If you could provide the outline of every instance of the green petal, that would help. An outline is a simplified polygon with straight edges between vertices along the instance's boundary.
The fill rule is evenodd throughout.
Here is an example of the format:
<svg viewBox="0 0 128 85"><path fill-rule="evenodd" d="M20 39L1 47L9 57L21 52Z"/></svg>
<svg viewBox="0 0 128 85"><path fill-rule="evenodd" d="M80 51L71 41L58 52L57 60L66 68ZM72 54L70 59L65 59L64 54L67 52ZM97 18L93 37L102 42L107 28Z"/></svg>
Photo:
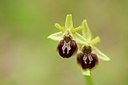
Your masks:
<svg viewBox="0 0 128 85"><path fill-rule="evenodd" d="M56 28L63 32L67 29L63 27L58 23L56 23L55 26Z"/></svg>
<svg viewBox="0 0 128 85"><path fill-rule="evenodd" d="M62 39L63 32L62 34L62 32L59 32L52 34L48 36L48 38L53 40L58 41Z"/></svg>
<svg viewBox="0 0 128 85"><path fill-rule="evenodd" d="M86 20L84 20L82 24L83 26L82 34L89 42L91 40L92 36L91 32L89 28Z"/></svg>
<svg viewBox="0 0 128 85"><path fill-rule="evenodd" d="M76 41L78 43L84 45L88 45L87 40L82 36L78 33L75 33L74 32L73 37Z"/></svg>
<svg viewBox="0 0 128 85"><path fill-rule="evenodd" d="M100 37L98 35L97 37L91 40L90 44L94 45L100 42Z"/></svg>
<svg viewBox="0 0 128 85"><path fill-rule="evenodd" d="M65 27L68 28L73 28L73 26L72 15L70 14L69 13L66 17L65 23Z"/></svg>
<svg viewBox="0 0 128 85"><path fill-rule="evenodd" d="M91 76L91 72L88 68L87 70L82 70L82 74L85 76Z"/></svg>
<svg viewBox="0 0 128 85"><path fill-rule="evenodd" d="M110 61L111 59L106 55L100 51L100 50L95 47L93 47L93 49L97 54L100 59L106 61Z"/></svg>
<svg viewBox="0 0 128 85"><path fill-rule="evenodd" d="M60 30L64 29L62 27L59 23L55 23L55 27Z"/></svg>
<svg viewBox="0 0 128 85"><path fill-rule="evenodd" d="M82 29L84 27L81 26L71 29L71 32L74 33Z"/></svg>

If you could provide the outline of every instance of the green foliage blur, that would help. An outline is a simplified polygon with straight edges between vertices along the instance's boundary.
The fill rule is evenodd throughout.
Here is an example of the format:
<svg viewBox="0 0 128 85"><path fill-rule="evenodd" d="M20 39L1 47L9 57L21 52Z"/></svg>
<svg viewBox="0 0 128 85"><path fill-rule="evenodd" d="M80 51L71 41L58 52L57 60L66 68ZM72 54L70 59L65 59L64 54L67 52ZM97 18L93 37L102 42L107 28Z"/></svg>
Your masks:
<svg viewBox="0 0 128 85"><path fill-rule="evenodd" d="M128 0L0 0L0 85L85 85L85 81L76 62L76 55L69 59L63 59L57 54L56 49L57 42L47 39L47 36L53 33L59 31L53 26L57 22L62 24L60 25L64 25L66 14L72 14L73 18L74 26L77 27L82 23L83 19L87 19L90 28L95 37L97 35L101 37L101 43L97 47L111 58L111 61L109 62L100 61L99 65L92 72L95 85L128 85L128 71L127 73L128 68L127 64L128 56L127 52L128 48Z"/></svg>

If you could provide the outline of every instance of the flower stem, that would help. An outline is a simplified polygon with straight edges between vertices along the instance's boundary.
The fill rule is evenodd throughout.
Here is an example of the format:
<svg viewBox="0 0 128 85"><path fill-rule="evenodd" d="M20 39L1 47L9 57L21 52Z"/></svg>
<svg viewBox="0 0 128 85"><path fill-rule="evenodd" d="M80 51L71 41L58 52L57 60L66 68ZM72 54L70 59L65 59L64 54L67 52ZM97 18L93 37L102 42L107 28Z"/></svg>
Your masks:
<svg viewBox="0 0 128 85"><path fill-rule="evenodd" d="M85 77L85 81L86 85L93 85L93 82L91 76L83 76Z"/></svg>

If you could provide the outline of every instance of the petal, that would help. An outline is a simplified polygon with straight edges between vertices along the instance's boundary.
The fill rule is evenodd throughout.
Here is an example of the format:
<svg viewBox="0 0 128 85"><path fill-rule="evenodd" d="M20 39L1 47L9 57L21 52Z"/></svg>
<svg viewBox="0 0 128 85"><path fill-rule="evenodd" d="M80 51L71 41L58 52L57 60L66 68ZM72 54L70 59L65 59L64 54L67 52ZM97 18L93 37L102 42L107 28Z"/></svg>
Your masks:
<svg viewBox="0 0 128 85"><path fill-rule="evenodd" d="M60 30L64 29L62 27L59 23L55 23L55 27Z"/></svg>
<svg viewBox="0 0 128 85"><path fill-rule="evenodd" d="M96 37L90 41L90 44L94 45L100 42L100 37L98 36Z"/></svg>
<svg viewBox="0 0 128 85"><path fill-rule="evenodd" d="M80 25L81 26L71 29L71 32L74 33L81 30L82 29L84 28Z"/></svg>
<svg viewBox="0 0 128 85"><path fill-rule="evenodd" d="M56 23L55 26L56 28L63 32L67 29L63 27L58 23Z"/></svg>

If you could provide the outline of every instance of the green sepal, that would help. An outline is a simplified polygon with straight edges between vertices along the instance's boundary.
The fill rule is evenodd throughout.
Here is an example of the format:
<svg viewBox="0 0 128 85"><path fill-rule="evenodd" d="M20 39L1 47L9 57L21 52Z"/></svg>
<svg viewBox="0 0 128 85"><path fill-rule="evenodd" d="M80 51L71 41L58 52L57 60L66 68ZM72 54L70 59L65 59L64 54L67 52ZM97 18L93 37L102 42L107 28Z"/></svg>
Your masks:
<svg viewBox="0 0 128 85"><path fill-rule="evenodd" d="M77 32L73 34L73 38L75 39L77 43L84 45L88 45L87 40L82 36L78 33Z"/></svg>
<svg viewBox="0 0 128 85"><path fill-rule="evenodd" d="M61 32L56 32L58 33L54 33L48 36L48 38L53 40L58 41L62 39L62 37L63 33Z"/></svg>
<svg viewBox="0 0 128 85"><path fill-rule="evenodd" d="M82 74L85 76L91 76L91 71L88 69L84 70L82 70Z"/></svg>
<svg viewBox="0 0 128 85"><path fill-rule="evenodd" d="M65 28L72 29L70 28L74 28L73 27L72 15L70 14L69 13L66 17L65 24Z"/></svg>
<svg viewBox="0 0 128 85"><path fill-rule="evenodd" d="M97 48L93 46L93 50L97 53L99 59L106 61L110 61L111 60L108 56L103 53Z"/></svg>
<svg viewBox="0 0 128 85"><path fill-rule="evenodd" d="M82 24L83 25L82 34L89 42L91 40L92 36L91 32L89 28L86 20L84 20Z"/></svg>

